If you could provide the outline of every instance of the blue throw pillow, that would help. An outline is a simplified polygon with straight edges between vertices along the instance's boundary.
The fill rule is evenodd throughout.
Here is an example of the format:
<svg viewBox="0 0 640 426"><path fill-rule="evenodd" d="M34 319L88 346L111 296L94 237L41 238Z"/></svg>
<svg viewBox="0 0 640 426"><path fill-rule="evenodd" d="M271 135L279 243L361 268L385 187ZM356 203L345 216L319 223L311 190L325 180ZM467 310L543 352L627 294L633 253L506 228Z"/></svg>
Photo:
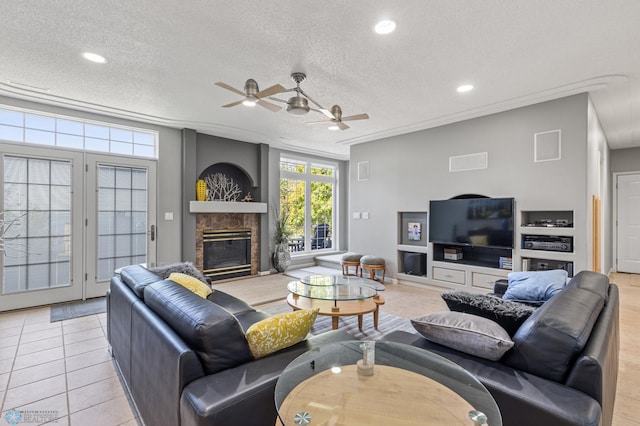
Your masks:
<svg viewBox="0 0 640 426"><path fill-rule="evenodd" d="M529 301L546 301L565 287L568 275L567 271L563 270L551 270L547 271L537 271L515 272L508 274L508 287L502 299L512 300Z"/></svg>

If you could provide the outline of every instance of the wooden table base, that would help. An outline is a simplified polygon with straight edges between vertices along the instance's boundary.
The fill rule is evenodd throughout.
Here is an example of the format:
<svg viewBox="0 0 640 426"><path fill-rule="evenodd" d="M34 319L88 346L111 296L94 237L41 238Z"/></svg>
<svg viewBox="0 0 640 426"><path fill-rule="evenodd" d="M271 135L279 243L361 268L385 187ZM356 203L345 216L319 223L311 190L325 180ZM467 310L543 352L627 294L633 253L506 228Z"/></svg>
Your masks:
<svg viewBox="0 0 640 426"><path fill-rule="evenodd" d="M378 329L379 306L385 303L383 296L377 295L371 299L347 301L338 301L337 303L331 300L310 299L306 297L289 294L287 298L287 303L295 310L320 308L318 315L328 316L332 317L332 329L338 329L338 321L340 316L358 316L358 327L362 331L363 315L369 313L373 312L374 329Z"/></svg>

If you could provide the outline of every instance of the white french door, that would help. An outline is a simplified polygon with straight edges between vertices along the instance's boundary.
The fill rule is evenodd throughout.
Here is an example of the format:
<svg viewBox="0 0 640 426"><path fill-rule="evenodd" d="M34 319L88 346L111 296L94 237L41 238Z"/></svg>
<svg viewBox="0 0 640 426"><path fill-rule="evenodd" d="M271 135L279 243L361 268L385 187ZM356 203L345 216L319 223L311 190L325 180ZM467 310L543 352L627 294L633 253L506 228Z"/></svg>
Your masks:
<svg viewBox="0 0 640 426"><path fill-rule="evenodd" d="M2 254L2 283L0 302L0 311L60 302L82 298L82 257L76 256L76 250L82 254L83 230L81 219L83 215L82 188L83 154L42 148L36 150L21 146L12 146L1 151L2 177L2 203L0 210L4 212L4 250Z"/></svg>
<svg viewBox="0 0 640 426"><path fill-rule="evenodd" d="M156 249L156 227L155 223L156 185L155 161L130 158L114 158L109 156L89 154L87 158L87 187L92 189L87 192L86 201L87 209L86 250L87 262L86 297L97 297L105 294L115 270L127 265L146 263L155 263Z"/></svg>
<svg viewBox="0 0 640 426"><path fill-rule="evenodd" d="M104 296L114 269L132 263L155 263L155 257L155 224L156 210L155 161L146 160L20 145L0 145L0 162L3 170L0 183L0 209L3 213L4 249L0 254L0 311L15 309L100 296Z"/></svg>

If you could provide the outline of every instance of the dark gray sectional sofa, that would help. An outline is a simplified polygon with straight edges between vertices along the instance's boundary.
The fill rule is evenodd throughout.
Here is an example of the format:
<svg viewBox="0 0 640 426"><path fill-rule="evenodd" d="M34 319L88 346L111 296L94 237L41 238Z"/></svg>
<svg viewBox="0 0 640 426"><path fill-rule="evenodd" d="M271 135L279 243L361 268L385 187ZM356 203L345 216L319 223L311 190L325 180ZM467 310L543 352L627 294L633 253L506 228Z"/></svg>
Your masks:
<svg viewBox="0 0 640 426"><path fill-rule="evenodd" d="M274 401L274 390L276 381L283 369L297 356L319 345L352 339L351 335L339 330L312 337L291 347L257 360L253 359L244 335L249 326L269 316L228 294L216 290L205 300L183 287L163 280L140 265L125 267L118 276L112 278L108 295L108 338L113 356L128 390L144 423L152 426L241 425L274 425L277 416Z"/></svg>
<svg viewBox="0 0 640 426"><path fill-rule="evenodd" d="M562 291L543 304L523 323L513 336L514 347L498 361L491 361L463 353L429 341L420 335L399 331L390 333L383 339L408 344L434 352L458 364L476 376L492 394L500 409L504 426L566 426L610 426L612 421L617 383L619 348L619 295L617 286L610 283L605 275L584 270L575 276Z"/></svg>

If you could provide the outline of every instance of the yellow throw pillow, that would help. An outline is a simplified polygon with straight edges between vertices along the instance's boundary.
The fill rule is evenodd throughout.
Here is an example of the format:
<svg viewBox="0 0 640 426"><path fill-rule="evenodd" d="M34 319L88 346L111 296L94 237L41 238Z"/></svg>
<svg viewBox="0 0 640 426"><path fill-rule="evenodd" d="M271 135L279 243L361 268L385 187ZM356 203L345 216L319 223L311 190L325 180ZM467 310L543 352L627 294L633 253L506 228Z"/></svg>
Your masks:
<svg viewBox="0 0 640 426"><path fill-rule="evenodd" d="M305 339L317 316L319 308L312 310L308 309L295 311L290 313L286 313L278 314L258 322L250 326L246 333L246 337L253 356L257 359L293 345Z"/></svg>
<svg viewBox="0 0 640 426"><path fill-rule="evenodd" d="M186 274L180 273L171 273L168 279L177 283L181 285L201 297L206 299L212 292L212 290L209 286L198 279L192 276Z"/></svg>

